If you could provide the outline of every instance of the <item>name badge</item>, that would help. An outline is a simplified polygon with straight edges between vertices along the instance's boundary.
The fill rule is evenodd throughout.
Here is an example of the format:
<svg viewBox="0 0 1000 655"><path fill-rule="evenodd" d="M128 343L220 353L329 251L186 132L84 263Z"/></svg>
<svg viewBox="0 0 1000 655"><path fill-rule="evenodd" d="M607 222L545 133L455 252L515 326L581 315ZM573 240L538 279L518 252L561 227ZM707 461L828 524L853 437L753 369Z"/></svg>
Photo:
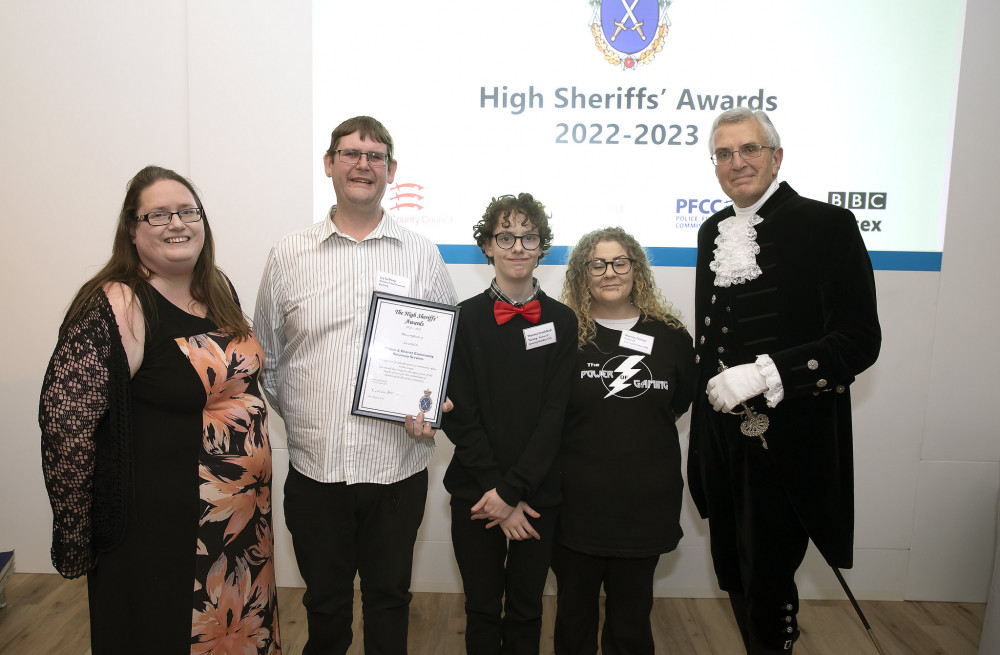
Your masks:
<svg viewBox="0 0 1000 655"><path fill-rule="evenodd" d="M619 345L624 348L642 352L646 354L651 354L655 337L639 333L629 330L623 330L621 336Z"/></svg>
<svg viewBox="0 0 1000 655"><path fill-rule="evenodd" d="M547 323L523 329L526 350L528 350L547 345L556 343L556 335L553 322Z"/></svg>
<svg viewBox="0 0 1000 655"><path fill-rule="evenodd" d="M376 291L402 296L410 296L410 282L409 278L403 276L395 275L385 272L379 271L377 274L376 287Z"/></svg>

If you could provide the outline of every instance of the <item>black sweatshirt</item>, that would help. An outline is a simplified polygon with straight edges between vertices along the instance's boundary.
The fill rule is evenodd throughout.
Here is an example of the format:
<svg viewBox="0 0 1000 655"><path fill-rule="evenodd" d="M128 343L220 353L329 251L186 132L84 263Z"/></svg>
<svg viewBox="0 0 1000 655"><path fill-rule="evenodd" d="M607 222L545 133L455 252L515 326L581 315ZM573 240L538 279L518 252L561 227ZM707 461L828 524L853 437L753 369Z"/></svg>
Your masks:
<svg viewBox="0 0 1000 655"><path fill-rule="evenodd" d="M455 454L444 476L445 488L456 498L476 502L493 487L508 505L515 506L522 499L535 509L559 505L561 495L559 477L553 465L557 456L570 389L577 339L577 322L573 311L540 291L537 297L542 308L538 326L552 325L556 341L527 350L524 330L537 327L520 315L502 325L497 325L493 311L494 301L486 291L462 302L447 393L455 406L454 410L444 415L442 429L455 445Z"/></svg>
<svg viewBox="0 0 1000 655"><path fill-rule="evenodd" d="M682 534L679 521L683 488L680 447L675 421L691 404L695 364L691 337L684 329L673 329L660 321L639 321L630 331L654 337L651 355L619 346L622 332L597 325L597 347L589 344L577 353L573 388L566 419L559 462L562 472L564 497L560 512L559 543L580 552L607 557L647 557L674 550Z"/></svg>

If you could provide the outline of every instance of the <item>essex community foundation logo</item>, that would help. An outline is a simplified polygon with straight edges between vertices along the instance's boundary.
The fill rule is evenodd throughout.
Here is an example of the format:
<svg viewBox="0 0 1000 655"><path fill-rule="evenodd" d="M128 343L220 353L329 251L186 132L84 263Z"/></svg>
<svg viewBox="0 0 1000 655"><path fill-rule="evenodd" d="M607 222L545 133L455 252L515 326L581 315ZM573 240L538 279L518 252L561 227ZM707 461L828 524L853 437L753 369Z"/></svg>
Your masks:
<svg viewBox="0 0 1000 655"><path fill-rule="evenodd" d="M673 0L589 0L594 11L590 26L596 45L610 64L621 67L625 70L634 70L639 66L649 64L661 50L670 25L667 10Z"/></svg>

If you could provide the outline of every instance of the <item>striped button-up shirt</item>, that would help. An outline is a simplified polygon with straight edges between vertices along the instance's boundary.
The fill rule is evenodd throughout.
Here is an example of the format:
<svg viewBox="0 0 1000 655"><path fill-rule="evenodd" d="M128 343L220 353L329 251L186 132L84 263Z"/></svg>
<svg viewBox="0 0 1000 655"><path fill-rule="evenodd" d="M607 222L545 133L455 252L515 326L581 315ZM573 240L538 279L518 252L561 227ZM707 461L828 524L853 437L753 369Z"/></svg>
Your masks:
<svg viewBox="0 0 1000 655"><path fill-rule="evenodd" d="M390 484L425 469L433 453L433 440L416 441L408 435L400 423L353 415L351 411L372 295L380 273L389 274L397 284L408 285L407 296L448 304L457 303L455 289L436 246L428 239L400 226L386 212L376 229L359 242L340 232L332 222L333 206L324 221L287 236L272 249L263 274L256 303L255 334L265 350L266 366L261 379L265 396L285 422L291 463L298 472L320 482L374 483Z"/></svg>

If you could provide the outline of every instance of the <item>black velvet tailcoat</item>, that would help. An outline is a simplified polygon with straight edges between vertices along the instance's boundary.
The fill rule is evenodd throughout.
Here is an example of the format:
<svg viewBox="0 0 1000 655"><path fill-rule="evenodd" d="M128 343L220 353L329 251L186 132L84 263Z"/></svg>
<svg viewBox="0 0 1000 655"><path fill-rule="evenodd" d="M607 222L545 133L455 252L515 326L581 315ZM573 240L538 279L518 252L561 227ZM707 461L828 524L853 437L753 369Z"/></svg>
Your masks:
<svg viewBox="0 0 1000 655"><path fill-rule="evenodd" d="M854 493L850 383L877 359L881 341L872 266L852 212L800 196L783 182L757 213L764 220L756 226L760 275L752 281L723 288L714 285L715 275L710 269L721 221L735 214L732 206L712 216L699 228L695 308L696 352L699 364L691 429L688 469L690 490L702 516L709 517L705 486L713 477L700 457L700 440L711 437L707 421L718 419L705 395L707 381L719 372L719 360L729 367L752 362L761 354L769 354L779 370L785 397L775 408L767 408L763 396L754 397L748 404L768 416L767 452L799 518L814 543L830 564L848 569L853 563ZM747 438L739 434L740 416L723 416L727 438Z"/></svg>

